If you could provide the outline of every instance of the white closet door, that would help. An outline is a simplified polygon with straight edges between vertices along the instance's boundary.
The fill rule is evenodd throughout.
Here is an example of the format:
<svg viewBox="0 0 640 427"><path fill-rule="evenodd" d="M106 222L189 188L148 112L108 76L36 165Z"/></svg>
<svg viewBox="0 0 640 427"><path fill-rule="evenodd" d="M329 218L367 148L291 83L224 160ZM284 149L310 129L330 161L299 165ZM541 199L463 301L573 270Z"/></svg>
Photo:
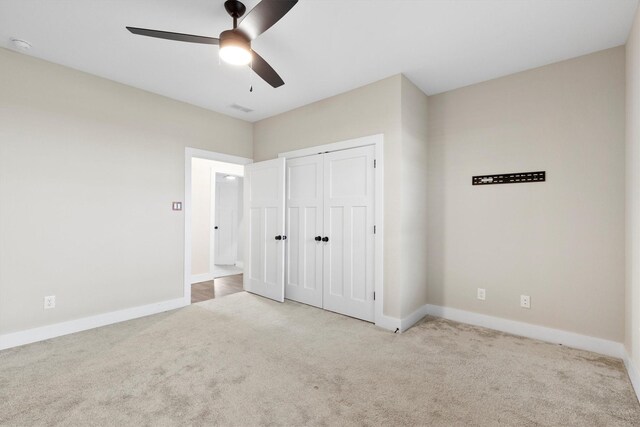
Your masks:
<svg viewBox="0 0 640 427"><path fill-rule="evenodd" d="M215 213L215 250L214 263L218 265L234 265L236 262L238 242L238 186L237 179L232 181L226 179L222 176L216 176Z"/></svg>
<svg viewBox="0 0 640 427"><path fill-rule="evenodd" d="M329 240L324 242L323 307L332 311L369 321L374 321L374 161L375 147L365 147L333 152L324 155L324 236Z"/></svg>
<svg viewBox="0 0 640 427"><path fill-rule="evenodd" d="M284 225L285 207L285 158L271 160L247 165L245 169L244 201L246 228L244 286L245 290L282 302L284 301L284 256L285 242L283 238L285 229Z"/></svg>
<svg viewBox="0 0 640 427"><path fill-rule="evenodd" d="M323 235L323 155L315 155L289 160L287 162L287 256L285 286L285 294L286 298L322 308L322 256L323 246L320 240Z"/></svg>

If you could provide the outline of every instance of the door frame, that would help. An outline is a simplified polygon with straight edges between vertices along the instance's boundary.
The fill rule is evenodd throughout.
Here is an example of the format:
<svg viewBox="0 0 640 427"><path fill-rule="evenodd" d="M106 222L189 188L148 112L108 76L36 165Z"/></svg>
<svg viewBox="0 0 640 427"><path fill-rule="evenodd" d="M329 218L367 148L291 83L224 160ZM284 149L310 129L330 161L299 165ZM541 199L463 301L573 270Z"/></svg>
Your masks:
<svg viewBox="0 0 640 427"><path fill-rule="evenodd" d="M388 329L393 329L383 314L384 306L384 193L384 134L377 134L368 136L307 148L285 152L277 154L279 158L283 157L289 159L314 155L366 146L375 146L375 152L376 166L374 174L375 178L375 216L376 234L374 240L375 261L374 282L375 299L374 304L374 323L378 326Z"/></svg>
<svg viewBox="0 0 640 427"><path fill-rule="evenodd" d="M253 163L252 159L199 149L188 147L185 148L185 164L184 211L184 273L183 277L184 283L184 289L183 296L185 305L191 305L191 290L192 248L192 198L191 194L192 188L192 160L196 158L236 164L245 165Z"/></svg>

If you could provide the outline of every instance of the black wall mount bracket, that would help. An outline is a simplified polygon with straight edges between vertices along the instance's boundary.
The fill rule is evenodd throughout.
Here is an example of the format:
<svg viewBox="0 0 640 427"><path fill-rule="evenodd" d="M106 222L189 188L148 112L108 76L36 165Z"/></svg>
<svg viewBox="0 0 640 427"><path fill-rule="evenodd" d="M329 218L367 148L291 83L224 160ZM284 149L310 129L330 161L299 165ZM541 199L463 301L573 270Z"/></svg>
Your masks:
<svg viewBox="0 0 640 427"><path fill-rule="evenodd" d="M546 181L546 171L537 171L535 172L525 172L502 174L485 175L475 176L472 177L472 185L485 185L502 184L521 183L542 182Z"/></svg>

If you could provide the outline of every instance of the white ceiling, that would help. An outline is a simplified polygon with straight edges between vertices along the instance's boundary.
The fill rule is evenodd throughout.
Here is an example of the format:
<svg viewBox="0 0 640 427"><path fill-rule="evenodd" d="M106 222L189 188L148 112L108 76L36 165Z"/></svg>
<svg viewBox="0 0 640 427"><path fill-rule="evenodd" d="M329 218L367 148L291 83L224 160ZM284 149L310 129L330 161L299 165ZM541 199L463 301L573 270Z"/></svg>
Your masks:
<svg viewBox="0 0 640 427"><path fill-rule="evenodd" d="M282 76L286 84L275 90L249 72L247 67L238 68L219 63L216 46L190 44L131 35L124 25L218 37L220 32L231 27L231 20L224 10L222 0L0 0L0 46L10 47L9 38L22 38L33 44L31 55L249 121L256 121L402 72L427 94L434 94L565 59L624 44L639 0L302 0L278 23L254 42L253 46ZM254 109L250 114L229 108L232 103ZM256 4L258 0L246 0L248 10ZM252 94L248 90L251 82L255 88Z"/></svg>

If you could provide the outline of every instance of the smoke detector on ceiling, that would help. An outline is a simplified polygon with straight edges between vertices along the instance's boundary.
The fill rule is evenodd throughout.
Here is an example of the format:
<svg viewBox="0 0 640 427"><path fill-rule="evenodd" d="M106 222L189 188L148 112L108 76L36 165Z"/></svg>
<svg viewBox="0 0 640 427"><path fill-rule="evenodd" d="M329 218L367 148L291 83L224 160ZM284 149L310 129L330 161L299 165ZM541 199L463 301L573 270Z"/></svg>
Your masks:
<svg viewBox="0 0 640 427"><path fill-rule="evenodd" d="M15 38L11 38L11 43L14 49L22 52L26 52L30 50L32 46L30 43L24 40Z"/></svg>

